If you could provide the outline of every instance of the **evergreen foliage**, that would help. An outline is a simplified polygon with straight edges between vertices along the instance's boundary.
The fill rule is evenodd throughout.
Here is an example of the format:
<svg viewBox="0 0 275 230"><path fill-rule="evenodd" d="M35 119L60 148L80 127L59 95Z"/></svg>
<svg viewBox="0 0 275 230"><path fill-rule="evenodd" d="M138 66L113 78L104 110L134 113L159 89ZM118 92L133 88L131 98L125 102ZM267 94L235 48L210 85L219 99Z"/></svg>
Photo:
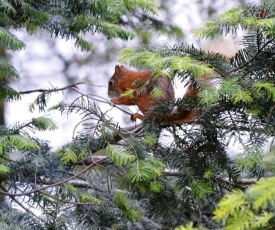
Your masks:
<svg viewBox="0 0 275 230"><path fill-rule="evenodd" d="M51 149L50 144L31 135L29 131L54 130L58 127L51 119L43 117L32 119L27 123L0 127L0 163L1 194L9 197L20 206L20 210L8 207L1 208L0 221L4 228L8 225L15 229L179 229L249 229L274 228L274 205L275 201L274 180L274 162L264 162L262 157L267 138L274 137L275 129L274 109L275 39L274 6L263 5L238 7L222 15L215 21L208 22L194 33L199 38L212 36L216 34L235 32L238 28L247 29L247 33L243 38L243 48L233 57L229 59L221 54L205 52L192 46L182 44L170 46L141 47L136 49L129 48L122 51L120 60L132 65L152 68L156 72L149 83L135 82L139 92L153 88L152 97L162 97L163 91L153 85L158 75L165 74L172 80L177 78L191 82L199 91L197 99L179 99L165 103L160 103L149 109L142 124L138 126L123 128L112 119L107 112L102 111L96 101L110 103L96 96L81 94L71 102L60 102L48 110L59 110L62 114L80 114L82 118L78 125L83 124L84 130L74 134L72 141L56 150ZM17 50L23 47L22 43L16 39L7 30L11 28L19 29L24 28L31 33L47 28L53 35L76 39L76 45L85 50L92 48L82 36L85 32L102 33L109 39L114 38L126 39L132 36L132 32L120 26L128 24L120 16L138 12L148 19L148 13L156 11L155 3L148 0L118 1L60 1L1 1L0 6L2 33L0 39L4 47ZM195 121L189 124L177 125L168 125L163 123L174 111L195 111L197 116ZM48 98L52 93L66 89L53 88L48 90L43 90L31 108L38 106L41 111L46 110ZM229 157L228 145L231 140L237 143L244 149L233 159ZM1 70L5 73L2 78L19 77L14 69L4 61ZM1 98L18 99L20 94L10 93L1 86ZM201 81L207 74L219 80L205 84ZM252 185L245 183L247 177L253 177L260 181ZM21 154L19 159L12 158L17 151ZM126 91L125 96L133 95L133 91Z"/></svg>
<svg viewBox="0 0 275 230"><path fill-rule="evenodd" d="M203 203L207 202L202 200L206 197L214 203L222 197L225 191L237 188L243 190L246 186L242 183L240 171L249 176L259 178L265 175L264 171L265 165L262 159L263 149L267 139L274 136L274 106L273 102L274 72L274 13L274 6L264 5L258 6L237 7L223 14L215 21L206 22L202 27L193 32L198 38L211 37L220 33L234 33L240 28L247 31L242 40L243 48L233 57L229 59L219 53L207 52L191 46L180 45L168 46L143 47L136 49L129 48L122 51L119 60L132 65L144 67L150 67L157 73L165 72L171 79L177 77L183 80L188 80L199 87L198 100L190 103L190 99L183 99L173 102L163 103L151 108L146 117L148 123L145 127L149 133L154 132L159 136L156 126L163 130L162 121L169 120L169 115L177 108L187 110L195 109L199 115L195 123L179 127L164 128L173 135L174 142L168 147L154 155L160 157L164 162L168 163L167 167L178 171L177 186L195 199L199 199ZM229 205L223 204L222 208L233 215L213 219L219 221L223 220L226 229L257 229L273 223L268 221L274 217L274 213L260 212L253 212L250 205L246 205L247 213L238 206L234 209ZM243 146L244 151L238 155L235 161L228 159L226 145L230 139ZM203 221L203 216L193 218L200 223L204 222L205 226L211 227L213 223ZM209 81L206 85L203 80L206 76L212 76L218 80ZM234 201L234 191L231 198L229 194L226 200L233 205L238 203ZM265 200L271 199L264 195ZM262 189L261 193L266 194ZM201 210L200 206L197 211Z"/></svg>
<svg viewBox="0 0 275 230"><path fill-rule="evenodd" d="M168 24L165 25L154 17L157 12L157 3L153 0L118 0L114 1L110 0L95 1L79 0L66 1L62 0L30 1L12 1L4 0L0 2L0 46L7 50L17 51L25 48L25 44L21 41L13 34L14 30L25 30L30 34L34 34L42 30L49 31L52 37L61 37L67 39L74 39L76 47L83 51L92 51L92 44L87 39L87 34L103 34L108 40L118 38L124 40L132 39L136 34L146 30L145 25L149 25L156 30L165 31L175 31L178 29ZM19 75L16 71L7 61L0 57L0 75L1 99L19 99L18 92L10 88L4 88L6 83L16 78L19 79ZM5 90L5 94L1 92Z"/></svg>
<svg viewBox="0 0 275 230"><path fill-rule="evenodd" d="M223 197L219 202L219 206L214 212L214 219L218 221L222 221L226 223L225 229L265 229L263 228L274 224L274 213L273 215L274 207L274 177L270 177L259 182L251 186L245 193L239 190L234 190Z"/></svg>

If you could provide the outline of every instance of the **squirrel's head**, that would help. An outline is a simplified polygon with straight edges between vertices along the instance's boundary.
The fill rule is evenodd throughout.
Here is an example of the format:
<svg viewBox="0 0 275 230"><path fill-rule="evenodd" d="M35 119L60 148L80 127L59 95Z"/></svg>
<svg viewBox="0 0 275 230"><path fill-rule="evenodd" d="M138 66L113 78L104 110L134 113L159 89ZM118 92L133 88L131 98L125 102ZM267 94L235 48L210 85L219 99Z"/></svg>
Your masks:
<svg viewBox="0 0 275 230"><path fill-rule="evenodd" d="M111 97L116 97L120 96L120 95L123 91L121 87L121 83L120 82L122 77L126 75L124 74L128 71L127 70L124 66L120 66L116 65L115 67L115 71L111 78L110 79L108 83L108 95Z"/></svg>
<svg viewBox="0 0 275 230"><path fill-rule="evenodd" d="M108 83L108 95L111 97L119 97L121 94L130 89L136 89L136 85L135 84L136 80L140 79L140 81L146 82L149 78L151 76L151 72L150 70L140 71L142 72L134 71L130 70L123 66L120 66L116 65L115 67L115 71L113 75L110 79Z"/></svg>

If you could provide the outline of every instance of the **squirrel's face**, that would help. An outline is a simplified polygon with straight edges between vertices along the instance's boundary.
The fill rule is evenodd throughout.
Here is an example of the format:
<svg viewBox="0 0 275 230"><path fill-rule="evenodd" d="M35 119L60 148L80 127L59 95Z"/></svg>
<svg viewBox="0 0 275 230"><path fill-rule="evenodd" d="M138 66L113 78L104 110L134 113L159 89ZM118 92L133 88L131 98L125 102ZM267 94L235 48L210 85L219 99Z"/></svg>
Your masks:
<svg viewBox="0 0 275 230"><path fill-rule="evenodd" d="M109 80L108 87L108 96L111 97L111 98L120 96L120 92L115 88L116 84L115 80L112 78Z"/></svg>
<svg viewBox="0 0 275 230"><path fill-rule="evenodd" d="M121 66L118 66L118 64L115 68L115 71L113 75L110 79L108 83L108 96L113 98L114 97L119 97L122 92L119 86L119 80L122 75L121 73L123 68L125 67Z"/></svg>

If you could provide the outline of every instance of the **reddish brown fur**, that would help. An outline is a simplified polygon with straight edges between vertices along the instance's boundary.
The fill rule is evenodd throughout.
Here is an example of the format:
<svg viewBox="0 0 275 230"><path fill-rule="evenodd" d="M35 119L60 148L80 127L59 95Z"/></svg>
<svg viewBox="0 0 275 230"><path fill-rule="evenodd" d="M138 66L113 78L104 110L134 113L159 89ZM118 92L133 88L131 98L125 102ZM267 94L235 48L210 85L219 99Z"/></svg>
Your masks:
<svg viewBox="0 0 275 230"><path fill-rule="evenodd" d="M139 79L145 82L148 81L152 73L148 70L140 72L132 71L122 66L115 66L115 72L109 81L108 94L111 96L119 96L116 98L112 98L112 103L120 105L137 105L141 112L145 114L150 106L153 106L156 102L163 101L169 101L175 99L174 91L173 87L166 77L162 76L158 78L158 86L161 87L165 94L164 98L159 97L155 98L151 97L150 92L146 94L138 95L135 93L133 94L133 98L121 96L120 95L129 89L136 89L133 83L138 79ZM180 124L187 123L194 119L193 112L189 111L184 111L180 116L171 114L171 120L174 120L174 124ZM193 87L189 87L185 96L183 97L196 98L196 93L193 89ZM132 115L132 120L143 119L143 115L136 113ZM172 121L166 121L166 123L170 123Z"/></svg>

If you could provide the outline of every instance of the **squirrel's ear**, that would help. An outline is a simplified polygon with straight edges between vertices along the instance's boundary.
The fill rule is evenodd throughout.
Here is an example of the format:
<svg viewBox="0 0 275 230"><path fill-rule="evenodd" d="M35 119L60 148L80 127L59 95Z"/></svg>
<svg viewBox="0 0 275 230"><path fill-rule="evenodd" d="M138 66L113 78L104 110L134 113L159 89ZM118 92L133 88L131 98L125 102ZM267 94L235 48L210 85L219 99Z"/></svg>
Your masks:
<svg viewBox="0 0 275 230"><path fill-rule="evenodd" d="M120 73L121 71L121 67L117 65L115 67L115 73Z"/></svg>

